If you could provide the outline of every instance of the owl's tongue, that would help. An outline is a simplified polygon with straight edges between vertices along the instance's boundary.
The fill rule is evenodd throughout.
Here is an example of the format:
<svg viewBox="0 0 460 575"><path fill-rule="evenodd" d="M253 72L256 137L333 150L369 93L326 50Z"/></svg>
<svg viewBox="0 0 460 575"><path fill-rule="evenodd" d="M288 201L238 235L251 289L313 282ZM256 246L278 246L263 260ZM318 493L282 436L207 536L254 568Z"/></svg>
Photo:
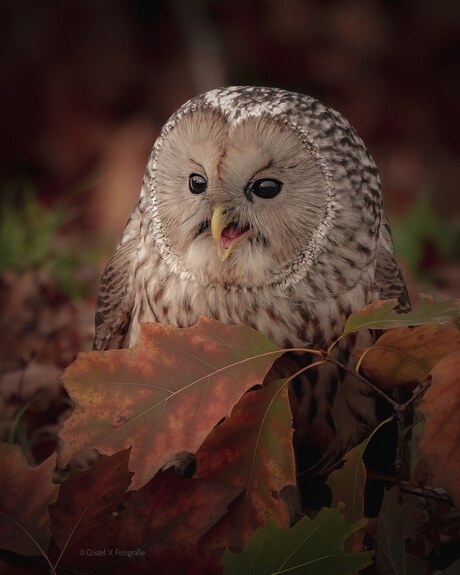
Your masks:
<svg viewBox="0 0 460 575"><path fill-rule="evenodd" d="M248 227L241 229L236 222L232 222L222 230L221 235L221 244L223 248L228 248L232 243L243 235L247 233L249 229Z"/></svg>

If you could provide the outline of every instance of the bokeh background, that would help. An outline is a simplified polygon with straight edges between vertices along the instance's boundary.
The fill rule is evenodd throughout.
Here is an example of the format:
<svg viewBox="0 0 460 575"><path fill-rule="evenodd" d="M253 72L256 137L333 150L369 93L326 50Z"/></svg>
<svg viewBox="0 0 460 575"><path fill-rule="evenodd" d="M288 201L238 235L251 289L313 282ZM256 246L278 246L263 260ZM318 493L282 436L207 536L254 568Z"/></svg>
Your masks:
<svg viewBox="0 0 460 575"><path fill-rule="evenodd" d="M4 371L27 370L37 379L41 368L62 370L79 350L90 347L97 281L137 198L148 154L162 124L175 109L192 96L212 88L236 83L276 86L313 95L346 116L367 144L380 170L385 204L393 224L397 251L414 295L419 290L460 298L460 205L458 201L460 182L460 2L456 0L141 0L1 0L0 7L0 126L0 307L0 362Z"/></svg>

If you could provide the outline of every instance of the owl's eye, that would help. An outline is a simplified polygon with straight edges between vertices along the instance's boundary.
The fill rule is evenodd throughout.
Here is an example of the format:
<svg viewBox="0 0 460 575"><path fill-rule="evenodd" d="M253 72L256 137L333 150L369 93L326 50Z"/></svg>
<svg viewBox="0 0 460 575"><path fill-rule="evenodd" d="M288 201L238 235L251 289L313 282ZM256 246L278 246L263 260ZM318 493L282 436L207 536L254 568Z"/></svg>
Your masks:
<svg viewBox="0 0 460 575"><path fill-rule="evenodd" d="M272 198L279 194L282 188L283 183L275 179L259 179L252 184L250 188L250 192L261 198L267 199Z"/></svg>
<svg viewBox="0 0 460 575"><path fill-rule="evenodd" d="M201 194L206 190L207 186L207 180L202 176L198 174L192 173L189 177L189 189L191 193L196 194Z"/></svg>

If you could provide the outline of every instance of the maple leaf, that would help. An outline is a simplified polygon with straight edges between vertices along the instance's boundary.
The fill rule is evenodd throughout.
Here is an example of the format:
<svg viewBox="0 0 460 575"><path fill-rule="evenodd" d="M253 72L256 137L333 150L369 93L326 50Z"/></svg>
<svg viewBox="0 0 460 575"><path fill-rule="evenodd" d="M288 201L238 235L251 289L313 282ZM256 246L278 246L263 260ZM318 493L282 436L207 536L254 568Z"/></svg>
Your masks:
<svg viewBox="0 0 460 575"><path fill-rule="evenodd" d="M428 461L433 474L433 481L436 486L446 489L456 504L460 507L460 486L458 480L460 473L460 426L458 420L458 414L460 410L460 351L455 351L437 363L431 371L431 385L417 407L425 417L424 427L419 446L420 456Z"/></svg>
<svg viewBox="0 0 460 575"><path fill-rule="evenodd" d="M56 499L59 487L52 483L52 477L56 462L56 457L52 456L37 467L33 468L29 466L23 454L18 446L0 442L0 548L25 555L36 555L40 553L45 557L51 533L49 524L48 505Z"/></svg>
<svg viewBox="0 0 460 575"><path fill-rule="evenodd" d="M412 328L402 327L391 330L383 334L372 347L364 351L360 349L356 354L361 357L359 362L360 366L368 375L373 383L381 389L388 389L396 386L421 383L425 380L433 366L441 359L456 349L460 349L460 332L452 325L436 325L432 324Z"/></svg>
<svg viewBox="0 0 460 575"><path fill-rule="evenodd" d="M343 335L363 329L391 329L404 326L411 326L431 324L436 323L443 324L447 323L454 324L458 324L460 316L460 300L435 300L425 295L421 300L415 310L402 314L398 314L394 309L398 303L396 299L376 301L351 314L348 319L344 328Z"/></svg>
<svg viewBox="0 0 460 575"><path fill-rule="evenodd" d="M241 326L230 326L202 317L196 326L183 329L157 324L142 324L139 340L133 348L80 354L77 359L66 371L63 377L66 388L76 405L74 413L65 423L61 436L64 445L58 463L63 466L76 454L91 446L106 455L132 446L130 469L134 470L133 489L142 486L170 459L179 451L195 452L212 429L231 409L246 390L262 381L275 359L285 352L252 328Z"/></svg>
<svg viewBox="0 0 460 575"><path fill-rule="evenodd" d="M372 563L372 552L348 553L344 552L344 545L349 536L361 528L361 521L348 526L339 510L323 508L314 519L304 517L290 529L284 529L274 525L257 529L246 548L241 554L236 554L229 550L226 551L221 561L225 568L224 575L272 575L284 573L303 575L322 575L326 574L343 575L350 575Z"/></svg>
<svg viewBox="0 0 460 575"><path fill-rule="evenodd" d="M112 514L124 498L125 493L131 482L132 473L128 471L129 449L110 456L102 456L93 467L83 472L79 471L74 472L69 479L62 483L57 501L49 507L52 524L53 541L61 552L84 548L84 541L88 546L87 533L95 529L106 533L106 526Z"/></svg>
<svg viewBox="0 0 460 575"><path fill-rule="evenodd" d="M128 572L143 573L165 573L169 575L200 574L204 571L209 575L221 573L219 562L221 553L207 552L198 546L199 539L226 511L229 504L241 490L233 486L212 482L205 479L186 479L178 476L172 468L159 473L140 490L128 493L116 513L111 513L103 527L88 514L89 522L76 533L76 540L68 542L59 565L86 572L96 569L98 573L114 575ZM75 524L75 519L82 516L74 509L74 519L69 519L69 526ZM81 482L89 479L87 470L81 476ZM98 515L101 522L106 509L105 501L102 506L104 513ZM111 494L109 483L105 489ZM100 507L95 499L95 508ZM98 461L95 467L100 466Z"/></svg>
<svg viewBox="0 0 460 575"><path fill-rule="evenodd" d="M234 408L229 418L214 429L197 453L197 477L207 477L217 481L228 482L245 490L242 494L232 505L228 513L205 538L204 545L216 548L223 548L227 546L240 547L245 544L251 534L258 526L265 525L272 521L284 526L289 526L289 510L279 494L283 486L295 484L295 469L292 442L291 412L289 406L287 386L285 380L278 380L262 388L245 394Z"/></svg>

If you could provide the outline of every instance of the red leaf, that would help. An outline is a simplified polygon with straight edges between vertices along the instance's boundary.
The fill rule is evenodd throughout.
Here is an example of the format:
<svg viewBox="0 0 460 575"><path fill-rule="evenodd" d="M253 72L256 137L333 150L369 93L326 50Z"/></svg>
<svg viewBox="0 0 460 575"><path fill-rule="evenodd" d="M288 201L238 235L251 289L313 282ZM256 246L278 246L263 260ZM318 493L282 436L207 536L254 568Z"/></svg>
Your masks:
<svg viewBox="0 0 460 575"><path fill-rule="evenodd" d="M460 475L460 427L458 415L460 411L460 352L456 351L441 360L431 371L431 386L421 401L418 409L425 415L425 424L419 447L420 455L426 459L430 465L433 475L433 482L436 487L442 487L450 494L456 505L460 507L460 485L458 479Z"/></svg>
<svg viewBox="0 0 460 575"><path fill-rule="evenodd" d="M61 436L65 445L60 456L60 464L66 464L72 456L90 446L108 454L132 446L131 469L135 472L133 487L143 486L177 451L195 452L215 425L228 414L233 406L247 389L261 382L275 359L283 353L269 340L251 328L240 326L229 326L213 320L202 318L196 327L182 329L156 324L142 324L138 343L131 349L84 353L64 373L65 385L76 405L75 412L66 422Z"/></svg>
<svg viewBox="0 0 460 575"><path fill-rule="evenodd" d="M107 524L112 514L120 504L131 482L132 473L128 471L129 449L110 456L102 456L91 469L81 472L77 471L66 481L62 484L57 501L50 508L50 515L52 522L53 541L60 550L66 547L81 549L88 530L99 529L104 532Z"/></svg>
<svg viewBox="0 0 460 575"><path fill-rule="evenodd" d="M289 526L289 512L286 504L280 497L279 492L285 485L296 485L295 470L292 442L291 414L289 406L287 385L284 380L279 380L259 389L245 394L233 410L230 417L214 429L197 453L198 465L197 476L230 483L244 489L244 493L232 504L230 511L206 537L206 545L215 548L222 548L228 546L241 547L246 543L254 530L260 526L266 526L271 521L281 526Z"/></svg>
<svg viewBox="0 0 460 575"><path fill-rule="evenodd" d="M58 486L52 483L52 477L56 462L55 456L49 458L38 467L32 468L28 465L23 454L18 446L0 442L0 548L26 555L46 554L50 536L48 505L55 500L58 490Z"/></svg>
<svg viewBox="0 0 460 575"><path fill-rule="evenodd" d="M129 492L119 512L112 514L104 529L96 525L81 534L77 545L69 545L62 560L61 565L88 571L97 568L98 572L113 575L129 572L142 573L165 573L169 575L200 574L204 571L209 575L219 574L221 570L219 566L220 553L206 552L198 547L198 541L207 530L226 512L228 504L238 495L240 489L233 486L215 483L204 479L185 479L178 476L172 468L157 475L139 491Z"/></svg>

